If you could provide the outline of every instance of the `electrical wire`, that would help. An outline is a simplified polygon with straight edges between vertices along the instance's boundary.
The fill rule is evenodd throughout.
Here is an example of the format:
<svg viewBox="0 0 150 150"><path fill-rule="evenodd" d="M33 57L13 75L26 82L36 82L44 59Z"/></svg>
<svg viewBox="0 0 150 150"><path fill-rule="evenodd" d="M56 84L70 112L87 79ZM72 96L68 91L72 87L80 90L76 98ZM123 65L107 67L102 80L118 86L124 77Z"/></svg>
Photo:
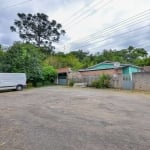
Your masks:
<svg viewBox="0 0 150 150"><path fill-rule="evenodd" d="M85 47L91 45L95 43L103 42L104 41L108 41L106 40L111 39L117 36L119 36L130 33L131 32L137 31L141 29L143 29L150 26L150 25L145 25L147 26L143 26L139 28L137 28L133 30L128 31L120 34L109 37L99 41L95 41L95 42L84 45L77 48L75 50Z"/></svg>
<svg viewBox="0 0 150 150"><path fill-rule="evenodd" d="M11 8L22 5L23 4L29 1L33 1L31 0L24 0L24 1L16 3L9 5L6 7L0 8L2 9L6 9Z"/></svg>
<svg viewBox="0 0 150 150"><path fill-rule="evenodd" d="M146 16L144 15L150 15L150 9L149 9L145 11L129 18L125 20L124 20L119 23L112 26L110 26L107 28L106 28L103 30L98 31L87 36L86 37L79 40L74 41L74 42L81 41L85 41L91 39L91 36L93 38L99 36L97 35L101 35L107 32L112 31L112 30L117 31L113 29L116 28L117 28L117 29L122 27L122 25L126 24L124 23L129 23L130 24L135 22L138 21L134 19L139 19L141 17L145 16L146 19Z"/></svg>
<svg viewBox="0 0 150 150"><path fill-rule="evenodd" d="M77 20L73 21L69 24L68 24L66 28L68 31L71 27L72 29L72 25L73 26L84 20L88 17L96 13L92 12L86 12L88 13L84 15L86 16L83 15L77 18ZM101 10L113 1L114 0L110 0L105 3L103 4L105 5L103 5L99 7L98 6L99 12ZM96 12L98 12L97 10Z"/></svg>
<svg viewBox="0 0 150 150"><path fill-rule="evenodd" d="M88 10L89 12L89 10L94 2L96 2L96 5L100 3L101 2L99 0L97 1L91 1L87 4L88 6L89 7L85 7L85 6L81 8L77 11L72 14L68 19L64 21L64 25L68 24L77 18L81 16L82 13L86 13ZM99 3L97 3L98 1ZM102 0L102 1L103 1L104 0ZM94 5L95 7L95 4Z"/></svg>
<svg viewBox="0 0 150 150"><path fill-rule="evenodd" d="M98 35L94 37L88 38L89 39L80 42L81 43L82 42L82 44L84 44L88 43L92 41L96 41L98 39L106 37L112 35L116 32L121 31L123 31L130 27L130 30L133 26L134 27L138 25L143 24L144 21L147 21L147 19L150 19L150 15L148 16L141 19L143 20L140 19L126 25L129 25L127 26L125 25L121 27L119 27L115 29L110 30L109 32L105 32L100 35Z"/></svg>
<svg viewBox="0 0 150 150"><path fill-rule="evenodd" d="M118 24L113 25L114 28L115 26L115 29L110 27L105 29L104 28L105 32L104 31L100 31L103 33L99 36L95 34L97 34L98 33L94 34L89 34L92 35L96 35L93 39L93 37L90 38L90 36L88 36L88 40L86 41L87 40L81 41L85 44L92 41L96 40L100 38L104 38L104 34L106 36L108 35L109 37L111 32L112 33L116 31L120 30L124 27L122 26L125 26L124 29L125 28L129 27L129 25L132 26L136 24L137 26L137 23L143 23L145 18L147 20L145 21L150 20L146 18L150 16L150 9L147 10L146 10L138 14L127 19L123 21L122 21ZM126 26L125 25L127 25L124 23L127 23L128 26ZM132 22L130 21L132 18ZM73 43L72 41L70 44ZM77 47L80 48L82 47ZM76 41L78 41L77 39ZM110 30L107 30L108 29Z"/></svg>
<svg viewBox="0 0 150 150"><path fill-rule="evenodd" d="M132 43L134 39L134 41L137 40L143 40L143 38L148 38L146 32L147 34L147 31L143 31L141 32L143 33L138 36L130 35L130 32L128 35L126 34L121 36L125 36L121 38L123 39L118 41L118 39L116 43L117 43L118 46L118 44L123 43L124 43L124 41L128 40L129 42L132 41ZM113 42L116 40L114 38L113 41L109 41L108 39L107 43L102 43L104 42L99 43L97 43L101 45L96 45L96 46L89 48L91 49L95 49L101 47L106 47L114 45L117 45ZM126 37L127 35L129 37Z"/></svg>

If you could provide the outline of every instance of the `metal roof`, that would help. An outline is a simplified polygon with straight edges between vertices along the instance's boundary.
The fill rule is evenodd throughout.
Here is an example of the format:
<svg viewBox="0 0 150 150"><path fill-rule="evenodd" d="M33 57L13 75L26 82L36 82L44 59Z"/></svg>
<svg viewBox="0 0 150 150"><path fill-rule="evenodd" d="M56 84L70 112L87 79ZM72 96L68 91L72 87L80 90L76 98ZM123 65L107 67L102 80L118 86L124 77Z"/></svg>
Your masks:
<svg viewBox="0 0 150 150"><path fill-rule="evenodd" d="M102 62L93 66L83 69L80 69L79 72L86 71L102 70L118 69L127 67L131 66L137 68L142 68L131 64L123 64L119 63L119 65L117 68L114 64L117 62L107 61L103 61L105 62ZM114 65L109 67L103 68L95 68L101 65L104 65L102 64Z"/></svg>

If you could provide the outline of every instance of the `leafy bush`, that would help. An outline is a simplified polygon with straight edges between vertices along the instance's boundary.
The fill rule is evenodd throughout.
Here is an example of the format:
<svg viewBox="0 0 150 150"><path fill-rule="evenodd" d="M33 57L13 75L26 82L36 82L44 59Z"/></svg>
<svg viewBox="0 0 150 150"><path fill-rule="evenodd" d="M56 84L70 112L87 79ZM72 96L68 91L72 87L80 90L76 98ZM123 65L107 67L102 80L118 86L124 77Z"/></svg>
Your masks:
<svg viewBox="0 0 150 150"><path fill-rule="evenodd" d="M53 83L55 79L56 75L57 77L57 72L53 67L46 64L45 64L42 69L43 80L46 81L51 81L51 83Z"/></svg>
<svg viewBox="0 0 150 150"><path fill-rule="evenodd" d="M100 76L99 79L92 82L92 86L98 88L109 88L110 86L110 77L111 76L107 75L104 74Z"/></svg>
<svg viewBox="0 0 150 150"><path fill-rule="evenodd" d="M69 85L71 88L74 84L74 81L72 80L69 81Z"/></svg>

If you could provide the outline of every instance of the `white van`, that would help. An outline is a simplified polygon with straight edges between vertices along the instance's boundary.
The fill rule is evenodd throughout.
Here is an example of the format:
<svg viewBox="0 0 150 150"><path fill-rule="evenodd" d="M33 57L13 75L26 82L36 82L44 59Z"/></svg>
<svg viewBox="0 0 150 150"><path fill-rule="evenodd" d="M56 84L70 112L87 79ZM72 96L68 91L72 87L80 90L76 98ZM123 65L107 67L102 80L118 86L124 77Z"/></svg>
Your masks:
<svg viewBox="0 0 150 150"><path fill-rule="evenodd" d="M26 85L26 77L25 73L0 73L0 90L15 89L19 91L23 90L23 89Z"/></svg>

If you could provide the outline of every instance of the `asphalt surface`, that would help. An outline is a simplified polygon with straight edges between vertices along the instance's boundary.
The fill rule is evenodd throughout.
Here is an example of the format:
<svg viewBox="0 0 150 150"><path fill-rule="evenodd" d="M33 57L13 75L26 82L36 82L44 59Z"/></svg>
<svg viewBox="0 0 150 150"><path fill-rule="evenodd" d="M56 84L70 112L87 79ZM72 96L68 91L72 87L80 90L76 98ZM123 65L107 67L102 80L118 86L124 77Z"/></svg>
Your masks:
<svg viewBox="0 0 150 150"><path fill-rule="evenodd" d="M4 92L0 93L0 150L150 150L150 94L148 94L133 92L106 90L100 90L84 88L82 89L63 87L45 87L43 88L32 89L19 92Z"/></svg>

